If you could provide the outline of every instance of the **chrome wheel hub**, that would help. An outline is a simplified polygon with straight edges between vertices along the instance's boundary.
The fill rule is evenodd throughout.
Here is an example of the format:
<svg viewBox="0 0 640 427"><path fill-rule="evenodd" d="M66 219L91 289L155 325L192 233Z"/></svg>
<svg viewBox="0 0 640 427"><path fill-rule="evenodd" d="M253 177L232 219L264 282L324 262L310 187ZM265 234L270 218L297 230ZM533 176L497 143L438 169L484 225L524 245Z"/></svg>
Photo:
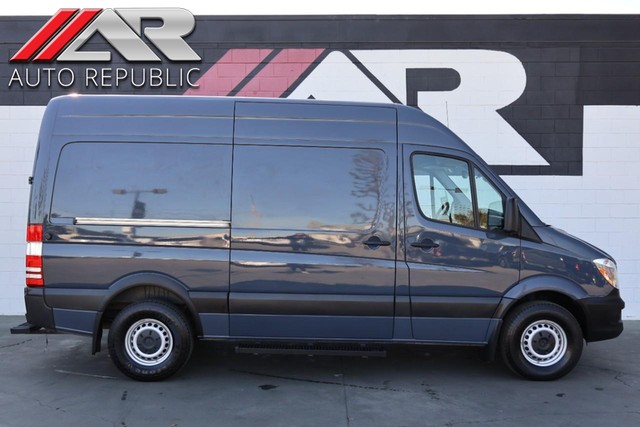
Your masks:
<svg viewBox="0 0 640 427"><path fill-rule="evenodd" d="M536 366L543 367L554 365L565 356L567 349L567 337L563 328L555 322L547 320L539 320L526 327L522 334L520 341L521 347L521 351L527 361Z"/></svg>
<svg viewBox="0 0 640 427"><path fill-rule="evenodd" d="M127 355L137 363L144 366L155 366L160 364L166 360L170 355L173 348L173 338L169 329L165 324L155 319L147 319L138 320L129 328L125 336L125 348Z"/></svg>

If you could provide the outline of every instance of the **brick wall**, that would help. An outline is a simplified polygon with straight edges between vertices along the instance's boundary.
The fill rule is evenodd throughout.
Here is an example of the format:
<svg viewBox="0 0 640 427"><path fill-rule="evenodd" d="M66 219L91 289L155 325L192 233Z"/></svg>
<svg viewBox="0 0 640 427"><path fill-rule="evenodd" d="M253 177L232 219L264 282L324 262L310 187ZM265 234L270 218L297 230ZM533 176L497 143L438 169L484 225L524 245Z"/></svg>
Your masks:
<svg viewBox="0 0 640 427"><path fill-rule="evenodd" d="M183 66L199 66L199 88L136 88L126 83L117 88L84 88L80 80L68 89L57 87L22 88L6 84L14 68L22 72L45 66L70 67L80 74L85 67L127 67L139 70L149 65L127 63L100 37L90 40L86 49L112 51L112 63L12 64L8 60L44 23L48 17L0 17L0 232L0 287L0 314L23 313L22 293L24 238L28 190L27 177L30 173L39 120L44 106L51 97L70 92L240 96L268 96L404 103L417 106L449 126L496 169L544 220L603 248L619 261L622 294L628 304L624 316L640 318L640 257L634 250L640 234L640 106L640 16L560 16L262 17L230 18L198 16L196 30L186 40L203 59L197 64L164 63L155 65L176 72Z"/></svg>
<svg viewBox="0 0 640 427"><path fill-rule="evenodd" d="M579 177L535 176L503 176L507 181L542 219L608 251L618 262L623 297L627 304L624 314L626 318L640 318L640 257L635 249L640 238L640 152L640 106L591 106L585 108L584 143L584 175ZM24 278L25 229L29 187L26 180L31 173L39 124L44 107L0 107L0 172L0 231L4 237L0 247L0 282L4 288L0 296L0 314L19 314L24 312L22 293Z"/></svg>
<svg viewBox="0 0 640 427"><path fill-rule="evenodd" d="M640 318L640 257L635 249L640 239L640 149L640 106L587 106L584 110L584 166L583 177L534 176L504 176L506 180L538 215L544 221L560 228L603 249L614 257L618 264L622 295L626 303L624 314L626 318Z"/></svg>

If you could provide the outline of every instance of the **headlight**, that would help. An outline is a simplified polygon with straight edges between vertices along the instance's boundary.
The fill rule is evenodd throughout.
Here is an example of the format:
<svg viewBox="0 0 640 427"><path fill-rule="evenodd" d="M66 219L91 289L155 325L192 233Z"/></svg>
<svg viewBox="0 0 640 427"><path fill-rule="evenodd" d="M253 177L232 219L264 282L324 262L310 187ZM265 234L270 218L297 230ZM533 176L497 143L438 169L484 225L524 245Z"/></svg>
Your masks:
<svg viewBox="0 0 640 427"><path fill-rule="evenodd" d="M603 258L601 259L597 259L593 261L597 269L607 282L614 287L618 289L617 276L617 267L615 263L609 259Z"/></svg>

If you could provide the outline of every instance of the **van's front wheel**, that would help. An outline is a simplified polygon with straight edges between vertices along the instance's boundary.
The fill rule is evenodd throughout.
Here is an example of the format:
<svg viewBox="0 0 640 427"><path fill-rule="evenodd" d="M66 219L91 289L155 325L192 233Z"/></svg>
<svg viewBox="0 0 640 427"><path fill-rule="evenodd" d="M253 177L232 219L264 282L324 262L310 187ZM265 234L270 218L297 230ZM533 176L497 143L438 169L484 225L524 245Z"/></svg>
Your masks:
<svg viewBox="0 0 640 427"><path fill-rule="evenodd" d="M110 329L108 341L109 353L115 365L126 375L134 379L144 381L155 381L164 379L174 374L186 364L190 357L193 347L193 336L189 322L179 310L172 305L159 301L144 301L126 306L115 318Z"/></svg>
<svg viewBox="0 0 640 427"><path fill-rule="evenodd" d="M581 356L583 345L583 335L580 325L572 314L567 310L556 304L548 302L532 301L515 308L506 318L501 339L501 346L502 358L509 368L526 378L534 380L551 380L559 378L567 374L575 367Z"/></svg>

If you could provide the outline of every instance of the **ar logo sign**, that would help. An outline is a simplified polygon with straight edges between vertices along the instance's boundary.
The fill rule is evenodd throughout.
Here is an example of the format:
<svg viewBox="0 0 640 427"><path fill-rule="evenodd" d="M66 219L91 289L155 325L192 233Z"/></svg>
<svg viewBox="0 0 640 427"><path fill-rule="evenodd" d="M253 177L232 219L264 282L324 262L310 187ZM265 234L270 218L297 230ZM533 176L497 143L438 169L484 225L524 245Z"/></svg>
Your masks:
<svg viewBox="0 0 640 427"><path fill-rule="evenodd" d="M407 49L403 50L354 50L342 52L336 51L330 53L290 94L290 98L310 98L333 100L355 100L377 102L397 102L416 106L446 125L492 165L506 165L549 166L548 162L497 112L521 98L526 86L526 72L521 62L513 55L500 51L474 49L442 50ZM422 87L415 83L420 73L429 70L445 72L456 77L451 87L441 88Z"/></svg>
<svg viewBox="0 0 640 427"><path fill-rule="evenodd" d="M182 39L195 29L195 18L189 11L179 8L119 8L115 9L61 9L11 58L9 62L51 62L55 60L63 62L102 62L111 60L111 51L80 51L81 47L97 32L129 62L160 62L161 58L141 39L143 35L167 58L172 61L201 61L201 57ZM163 22L163 26L142 28L142 19L157 19Z"/></svg>

